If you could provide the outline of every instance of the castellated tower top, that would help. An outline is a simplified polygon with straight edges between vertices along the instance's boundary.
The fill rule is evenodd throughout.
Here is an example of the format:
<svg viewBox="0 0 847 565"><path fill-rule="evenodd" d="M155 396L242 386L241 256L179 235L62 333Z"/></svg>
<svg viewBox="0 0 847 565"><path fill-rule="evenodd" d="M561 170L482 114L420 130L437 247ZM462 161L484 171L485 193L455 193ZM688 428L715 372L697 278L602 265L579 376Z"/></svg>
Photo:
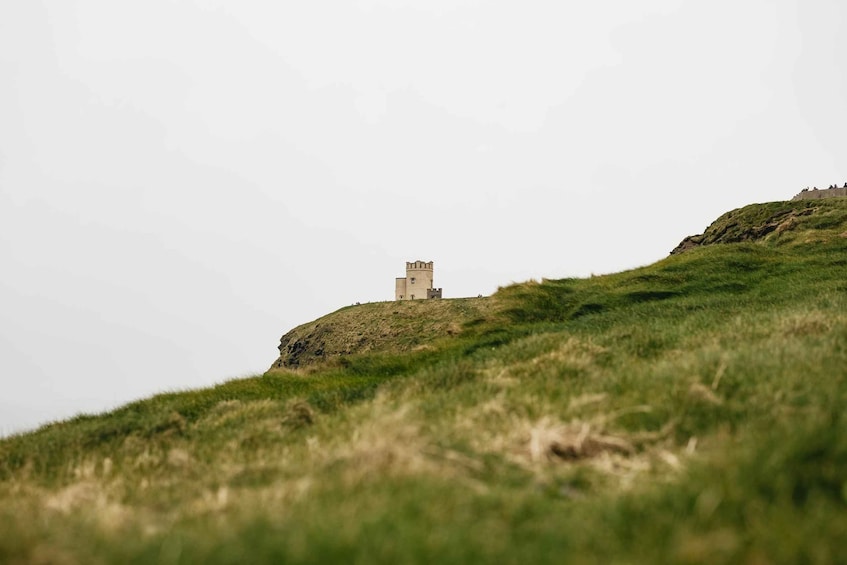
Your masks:
<svg viewBox="0 0 847 565"><path fill-rule="evenodd" d="M432 261L425 261L417 260L410 262L406 262L406 277L397 277L395 283L395 300L408 300L442 298L442 288L434 288L433 280L434 264Z"/></svg>

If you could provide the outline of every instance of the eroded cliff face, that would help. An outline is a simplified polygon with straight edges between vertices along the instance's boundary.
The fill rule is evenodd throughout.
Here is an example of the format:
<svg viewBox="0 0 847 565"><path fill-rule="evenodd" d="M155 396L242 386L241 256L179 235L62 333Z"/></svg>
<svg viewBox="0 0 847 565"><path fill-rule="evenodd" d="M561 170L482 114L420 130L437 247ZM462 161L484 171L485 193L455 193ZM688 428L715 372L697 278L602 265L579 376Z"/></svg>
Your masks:
<svg viewBox="0 0 847 565"><path fill-rule="evenodd" d="M280 355L272 367L280 368L284 367L291 368L298 368L301 364L308 365L324 358L325 354L327 338L331 338L331 329L327 327L320 328L320 324L316 324L314 328L304 331L302 326L290 331L281 337L279 348ZM349 351L334 351L330 352L336 356L349 353Z"/></svg>
<svg viewBox="0 0 847 565"><path fill-rule="evenodd" d="M347 307L309 323L296 327L282 336L279 347L279 356L270 368L300 368L359 353L378 351L399 353L426 347L437 340L459 335L470 325L491 315L494 311L496 299L490 297L441 300L422 300L373 303Z"/></svg>
<svg viewBox="0 0 847 565"><path fill-rule="evenodd" d="M722 215L701 234L686 237L669 254L674 255L704 245L758 241L779 237L799 229L803 229L813 222L826 223L826 217L831 217L833 225L838 222L847 209L847 199L843 198L833 199L808 199L752 205L737 209Z"/></svg>

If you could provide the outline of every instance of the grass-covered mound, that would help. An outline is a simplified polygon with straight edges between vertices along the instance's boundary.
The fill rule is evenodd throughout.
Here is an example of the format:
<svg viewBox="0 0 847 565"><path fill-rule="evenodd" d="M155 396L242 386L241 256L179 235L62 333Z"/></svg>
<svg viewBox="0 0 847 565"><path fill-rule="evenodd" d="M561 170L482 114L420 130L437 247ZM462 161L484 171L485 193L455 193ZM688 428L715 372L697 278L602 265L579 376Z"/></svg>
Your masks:
<svg viewBox="0 0 847 565"><path fill-rule="evenodd" d="M423 343L387 345L297 370L281 369L203 390L160 395L100 416L83 416L0 441L0 562L96 563L101 562L210 562L781 563L843 563L847 561L847 242L847 199L836 199L797 219L794 225L740 242L697 246L647 267L609 276L525 283L501 289L481 312L470 313L449 333L436 331ZM775 208L795 205L775 202L732 213L738 228Z"/></svg>
<svg viewBox="0 0 847 565"><path fill-rule="evenodd" d="M371 303L346 307L314 321L298 326L281 337L279 349L280 355L270 368L307 368L316 364L345 363L347 356L370 352L380 352L405 353L429 348L434 341L462 333L465 327L479 322L495 310L495 300L475 298L464 298L448 300L421 300Z"/></svg>
<svg viewBox="0 0 847 565"><path fill-rule="evenodd" d="M847 237L844 227L847 223L847 209L844 198L777 202L751 205L725 213L709 226L703 234L686 237L671 253L676 254L698 246L749 241L767 242L782 245L830 241L835 237Z"/></svg>

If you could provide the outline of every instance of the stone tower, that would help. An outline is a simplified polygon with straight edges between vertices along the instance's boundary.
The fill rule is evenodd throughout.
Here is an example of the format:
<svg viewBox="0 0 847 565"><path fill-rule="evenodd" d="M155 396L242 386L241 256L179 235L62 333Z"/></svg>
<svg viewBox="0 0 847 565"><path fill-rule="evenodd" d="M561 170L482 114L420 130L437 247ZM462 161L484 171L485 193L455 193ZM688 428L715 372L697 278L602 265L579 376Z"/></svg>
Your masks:
<svg viewBox="0 0 847 565"><path fill-rule="evenodd" d="M433 274L433 261L427 262L418 260L413 262L406 262L406 277L396 278L395 285L395 300L408 300L438 298L442 298L442 288L435 289L433 283L434 279Z"/></svg>

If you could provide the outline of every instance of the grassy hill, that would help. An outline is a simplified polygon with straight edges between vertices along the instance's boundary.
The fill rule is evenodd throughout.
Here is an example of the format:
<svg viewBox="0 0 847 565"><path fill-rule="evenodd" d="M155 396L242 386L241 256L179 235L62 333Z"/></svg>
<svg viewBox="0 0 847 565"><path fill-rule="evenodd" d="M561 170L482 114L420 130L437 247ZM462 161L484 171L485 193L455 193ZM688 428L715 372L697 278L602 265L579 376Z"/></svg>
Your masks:
<svg viewBox="0 0 847 565"><path fill-rule="evenodd" d="M347 307L309 323L297 327L282 336L279 348L281 354L270 368L305 368L320 364L324 366L329 362L342 363L345 356L370 352L413 352L432 348L433 343L442 338L456 336L464 331L464 327L494 314L496 310L496 301L489 298L469 298L446 300L425 300L373 303Z"/></svg>
<svg viewBox="0 0 847 565"><path fill-rule="evenodd" d="M547 280L507 286L488 299L352 306L291 331L283 337L280 357L265 375L231 381L209 389L159 395L99 416L82 416L0 441L0 563L470 562L529 563L846 563L847 551L847 199L756 204L726 214L667 258L645 268L586 279Z"/></svg>

